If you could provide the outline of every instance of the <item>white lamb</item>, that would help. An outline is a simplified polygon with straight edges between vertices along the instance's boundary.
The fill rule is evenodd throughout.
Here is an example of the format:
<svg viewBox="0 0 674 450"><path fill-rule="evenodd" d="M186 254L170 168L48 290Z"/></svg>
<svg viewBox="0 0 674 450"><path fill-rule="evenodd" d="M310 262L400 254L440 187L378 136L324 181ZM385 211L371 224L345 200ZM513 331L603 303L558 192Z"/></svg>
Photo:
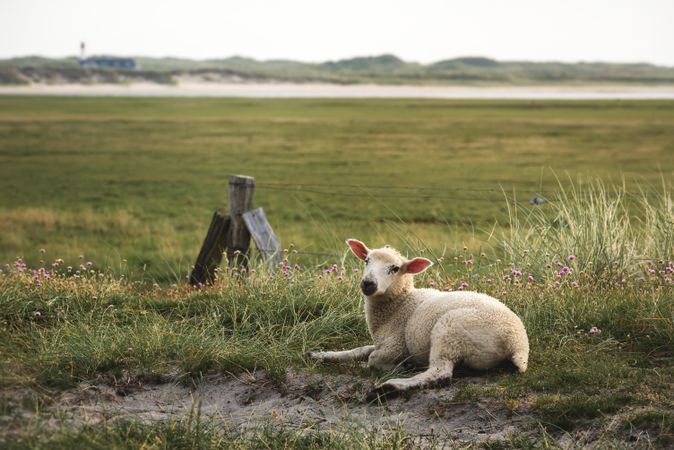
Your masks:
<svg viewBox="0 0 674 450"><path fill-rule="evenodd" d="M360 241L351 239L346 241L355 255L365 262L364 276L360 286L366 298L365 308L366 320L374 344L345 351L310 352L310 357L326 362L367 361L368 368L391 369L403 363L411 363L426 370L412 377L391 379L374 389L386 393L437 384L451 380L455 365L460 362L476 369L489 369L509 359L521 373L527 370L529 347L526 331L519 317L498 300L485 294L473 292L443 292L433 289L418 289L414 287L413 275L424 271L433 264L430 260L423 258L406 259L397 251L389 247L371 250Z"/></svg>

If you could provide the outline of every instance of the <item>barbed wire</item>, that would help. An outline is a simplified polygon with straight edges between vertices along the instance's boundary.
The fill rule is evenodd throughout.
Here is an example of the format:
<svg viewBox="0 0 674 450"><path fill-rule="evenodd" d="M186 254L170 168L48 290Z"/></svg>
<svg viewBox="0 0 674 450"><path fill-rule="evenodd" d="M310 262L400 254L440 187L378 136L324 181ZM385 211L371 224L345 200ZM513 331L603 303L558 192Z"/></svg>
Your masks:
<svg viewBox="0 0 674 450"><path fill-rule="evenodd" d="M547 195L546 201L555 201L561 199L596 195L594 193L574 191L570 193L560 190L527 188L508 190L501 188L467 188L461 187L395 186L318 183L280 183L266 182L256 184L256 187L261 189L286 191L299 193L304 192L322 195L328 195L350 197L361 197L365 194L380 198L430 198L456 200L481 201L494 202L498 199L473 196L438 195L437 192L498 193L501 199L508 198L518 193L529 194L525 196L528 202L530 196L538 196ZM605 193L614 196L643 197L652 198L662 195L655 192L637 191L606 191ZM422 193L415 195L398 193L394 191L413 191ZM383 189L395 192L389 193L372 192ZM429 195L424 192L432 191ZM331 189L326 191L321 189Z"/></svg>
<svg viewBox="0 0 674 450"><path fill-rule="evenodd" d="M262 189L273 190L286 191L298 193L308 193L321 195L347 197L364 197L364 192L325 191L314 189L299 188L275 186L263 185L256 185L256 188ZM422 198L426 199L431 198L437 199L454 200L480 201L494 202L498 200L481 197L461 197L442 195L425 194L421 195L368 193L370 196L378 198Z"/></svg>

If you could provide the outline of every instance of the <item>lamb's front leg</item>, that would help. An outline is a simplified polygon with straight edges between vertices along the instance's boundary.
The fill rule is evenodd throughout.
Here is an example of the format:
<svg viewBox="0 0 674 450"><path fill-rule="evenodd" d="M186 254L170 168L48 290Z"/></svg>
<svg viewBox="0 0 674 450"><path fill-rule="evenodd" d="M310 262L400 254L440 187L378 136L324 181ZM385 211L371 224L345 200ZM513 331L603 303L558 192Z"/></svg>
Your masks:
<svg viewBox="0 0 674 450"><path fill-rule="evenodd" d="M329 351L321 352L323 351L309 352L308 357L324 362L338 362L361 361L365 361L375 349L375 345L369 345L367 346L359 347L351 350L341 351Z"/></svg>

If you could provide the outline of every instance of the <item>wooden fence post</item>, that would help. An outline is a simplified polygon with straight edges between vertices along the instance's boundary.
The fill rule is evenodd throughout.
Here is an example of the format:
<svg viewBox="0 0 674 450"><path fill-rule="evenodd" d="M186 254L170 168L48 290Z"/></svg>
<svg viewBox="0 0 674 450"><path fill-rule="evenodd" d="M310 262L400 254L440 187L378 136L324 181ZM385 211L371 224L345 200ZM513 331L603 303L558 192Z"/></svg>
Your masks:
<svg viewBox="0 0 674 450"><path fill-rule="evenodd" d="M243 213L243 219L255 242L259 252L267 262L270 270L273 273L284 256L280 243L269 223L262 208L259 208Z"/></svg>
<svg viewBox="0 0 674 450"><path fill-rule="evenodd" d="M252 200L254 188L254 178L248 176L236 175L229 177L229 193L228 200L230 223L229 231L227 239L227 255L230 267L238 266L247 267L248 263L248 252L251 235L241 215L252 208Z"/></svg>
<svg viewBox="0 0 674 450"><path fill-rule="evenodd" d="M215 270L220 264L225 250L227 237L230 226L230 217L217 210L212 219L211 223L194 267L191 273L189 281L193 286L210 283L215 279Z"/></svg>

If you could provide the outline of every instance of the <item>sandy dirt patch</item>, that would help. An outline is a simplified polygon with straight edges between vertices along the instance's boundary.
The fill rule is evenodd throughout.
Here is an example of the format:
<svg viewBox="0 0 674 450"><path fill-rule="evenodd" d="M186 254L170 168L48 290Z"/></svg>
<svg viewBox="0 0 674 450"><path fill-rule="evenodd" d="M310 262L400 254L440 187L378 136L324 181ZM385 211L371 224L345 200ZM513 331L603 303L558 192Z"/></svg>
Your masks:
<svg viewBox="0 0 674 450"><path fill-rule="evenodd" d="M269 425L293 431L314 430L338 432L353 430L387 432L400 426L410 435L421 441L456 443L474 443L507 439L512 434L519 434L536 427L531 418L506 410L494 401L482 400L471 402L454 401L455 386L418 391L408 396L394 398L383 402L367 403L365 399L373 380L348 374L300 373L289 369L284 382L275 383L262 371L234 376L212 375L192 384L145 384L138 382L120 385L82 383L78 387L56 395L45 410L58 420L50 419L51 425L65 425L77 427L87 424L112 423L119 420L138 420L146 422L178 420L199 409L202 419L211 419L224 428L243 430ZM484 379L469 376L458 379L457 384L484 383Z"/></svg>

